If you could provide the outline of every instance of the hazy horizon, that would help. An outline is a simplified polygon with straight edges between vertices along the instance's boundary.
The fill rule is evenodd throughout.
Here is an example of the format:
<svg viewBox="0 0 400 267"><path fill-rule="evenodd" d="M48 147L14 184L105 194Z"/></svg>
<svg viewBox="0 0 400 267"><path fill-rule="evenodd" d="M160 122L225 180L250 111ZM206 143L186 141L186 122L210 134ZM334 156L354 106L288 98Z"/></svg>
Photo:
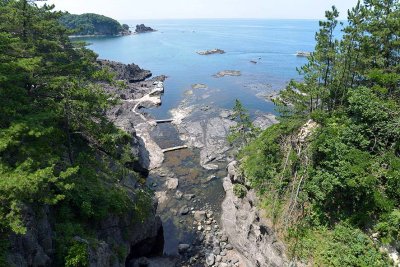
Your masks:
<svg viewBox="0 0 400 267"><path fill-rule="evenodd" d="M318 0L283 0L274 3L272 0L207 0L172 0L168 1L158 0L148 0L145 2L134 2L127 0L116 0L112 2L103 0L88 0L84 1L72 0L67 1L63 0L48 0L47 4L55 4L57 10L66 11L74 14L91 13L96 13L111 17L118 20L140 20L175 19L295 19L314 20L323 18L326 10L330 9L332 5L336 6L340 12L340 19L345 19L347 15L347 10L354 6L358 0L328 0L324 1Z"/></svg>

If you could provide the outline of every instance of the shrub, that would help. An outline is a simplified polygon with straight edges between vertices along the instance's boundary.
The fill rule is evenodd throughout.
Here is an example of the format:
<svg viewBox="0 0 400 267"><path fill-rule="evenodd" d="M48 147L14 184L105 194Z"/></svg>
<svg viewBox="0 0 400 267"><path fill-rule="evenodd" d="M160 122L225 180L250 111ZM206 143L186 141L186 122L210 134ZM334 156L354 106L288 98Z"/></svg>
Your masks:
<svg viewBox="0 0 400 267"><path fill-rule="evenodd" d="M65 260L65 266L68 267L84 267L89 266L88 251L88 245L84 243L80 243L76 242L71 246L69 250Z"/></svg>
<svg viewBox="0 0 400 267"><path fill-rule="evenodd" d="M244 185L240 184L234 184L233 191L236 196L240 198L244 198L245 197L247 193L247 189Z"/></svg>

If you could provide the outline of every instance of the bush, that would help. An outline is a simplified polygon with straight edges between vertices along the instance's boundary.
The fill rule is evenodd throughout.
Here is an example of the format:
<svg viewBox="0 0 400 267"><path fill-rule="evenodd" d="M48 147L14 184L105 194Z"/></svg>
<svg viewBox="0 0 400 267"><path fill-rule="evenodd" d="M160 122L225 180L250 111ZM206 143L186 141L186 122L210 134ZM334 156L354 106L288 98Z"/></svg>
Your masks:
<svg viewBox="0 0 400 267"><path fill-rule="evenodd" d="M236 196L240 198L244 198L245 197L247 193L247 189L244 185L240 184L234 184L233 191Z"/></svg>
<svg viewBox="0 0 400 267"><path fill-rule="evenodd" d="M343 223L335 226L332 230L322 227L311 229L307 229L298 236L292 232L292 238L298 242L292 244L292 249L296 249L295 254L299 256L304 260L309 260L316 266L388 266L388 258L379 252L379 250L368 236L358 229Z"/></svg>
<svg viewBox="0 0 400 267"><path fill-rule="evenodd" d="M88 244L75 242L70 248L66 257L65 266L68 267L84 267L89 266L88 249Z"/></svg>

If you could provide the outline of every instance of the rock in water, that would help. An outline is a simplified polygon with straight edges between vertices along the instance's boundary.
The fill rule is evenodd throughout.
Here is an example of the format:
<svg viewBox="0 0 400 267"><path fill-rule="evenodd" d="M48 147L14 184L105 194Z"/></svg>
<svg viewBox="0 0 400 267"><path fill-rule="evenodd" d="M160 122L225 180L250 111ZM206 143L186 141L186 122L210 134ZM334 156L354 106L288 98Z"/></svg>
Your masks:
<svg viewBox="0 0 400 267"><path fill-rule="evenodd" d="M155 30L150 27L145 26L144 24L139 24L141 25L136 25L136 28L135 33L139 33L154 32Z"/></svg>
<svg viewBox="0 0 400 267"><path fill-rule="evenodd" d="M194 216L195 220L200 222L205 220L206 218L206 212L204 211L195 211Z"/></svg>
<svg viewBox="0 0 400 267"><path fill-rule="evenodd" d="M179 243L178 248L179 253L182 253L187 251L190 247L190 245L188 244L180 244Z"/></svg>
<svg viewBox="0 0 400 267"><path fill-rule="evenodd" d="M173 190L177 188L179 184L179 180L176 178L168 178L166 181L166 185L168 189Z"/></svg>
<svg viewBox="0 0 400 267"><path fill-rule="evenodd" d="M212 50L198 51L197 54L201 55L205 55L220 54L224 54L225 52L224 50L220 49L210 49Z"/></svg>
<svg viewBox="0 0 400 267"><path fill-rule="evenodd" d="M180 210L180 214L183 215L187 215L189 212L189 208L187 206L183 206Z"/></svg>
<svg viewBox="0 0 400 267"><path fill-rule="evenodd" d="M241 76L241 72L236 70L223 70L225 71L221 71L214 75L214 77L219 78L226 76Z"/></svg>

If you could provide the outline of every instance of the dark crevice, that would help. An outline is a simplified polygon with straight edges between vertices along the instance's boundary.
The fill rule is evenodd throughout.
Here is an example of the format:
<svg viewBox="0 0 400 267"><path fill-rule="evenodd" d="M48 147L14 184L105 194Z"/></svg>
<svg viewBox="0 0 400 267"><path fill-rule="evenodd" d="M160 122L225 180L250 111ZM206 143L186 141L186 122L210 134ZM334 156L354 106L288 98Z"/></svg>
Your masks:
<svg viewBox="0 0 400 267"><path fill-rule="evenodd" d="M164 238L163 227L160 227L156 236L154 237L148 238L139 242L135 244L130 247L130 252L126 259L125 264L126 267L130 267L133 266L133 261L142 257L151 257L162 256L164 247Z"/></svg>

